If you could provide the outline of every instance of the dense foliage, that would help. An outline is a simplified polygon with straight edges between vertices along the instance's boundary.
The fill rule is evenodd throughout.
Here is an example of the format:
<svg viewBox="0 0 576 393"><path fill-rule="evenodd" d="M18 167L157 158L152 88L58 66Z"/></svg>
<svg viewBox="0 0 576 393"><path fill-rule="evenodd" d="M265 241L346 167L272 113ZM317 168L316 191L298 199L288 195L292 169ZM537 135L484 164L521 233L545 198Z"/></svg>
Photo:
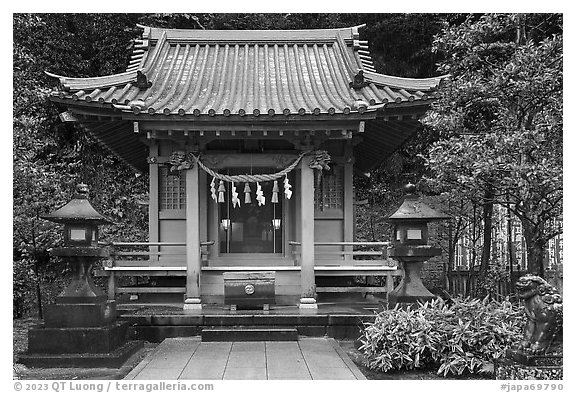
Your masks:
<svg viewBox="0 0 576 393"><path fill-rule="evenodd" d="M134 34L126 26L136 22L125 15L71 14L51 14L43 15L15 14L14 19L13 76L14 97L13 102L13 246L14 316L20 316L36 308L41 316L41 299L52 300L64 284L67 268L62 262L49 256L48 249L60 245L62 228L40 218L68 201L78 182L88 183L94 205L116 222L116 226L104 228L104 239L145 240L147 235L146 212L136 202L147 196L147 176L136 176L133 171L108 152L104 150L82 130L60 122L58 116L59 109L46 99L55 82L44 74L45 70L64 75L77 76L101 75L120 71L127 60L126 47Z"/></svg>
<svg viewBox="0 0 576 393"><path fill-rule="evenodd" d="M443 376L482 373L493 360L502 356L505 349L520 338L523 326L524 315L521 309L512 303L491 301L487 297L483 300L475 299L455 299L451 305L439 300L406 310L398 308L378 313L374 322L365 325L362 332L360 349L364 354L366 367L385 372L392 370L428 369L435 368L438 374Z"/></svg>

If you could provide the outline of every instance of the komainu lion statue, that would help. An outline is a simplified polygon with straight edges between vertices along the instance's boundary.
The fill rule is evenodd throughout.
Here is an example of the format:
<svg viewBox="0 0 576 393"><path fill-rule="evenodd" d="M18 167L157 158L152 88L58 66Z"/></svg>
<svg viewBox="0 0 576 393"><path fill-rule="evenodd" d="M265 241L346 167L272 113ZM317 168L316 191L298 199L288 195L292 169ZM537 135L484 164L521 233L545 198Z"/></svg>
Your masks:
<svg viewBox="0 0 576 393"><path fill-rule="evenodd" d="M562 297L557 290L540 277L528 274L522 277L517 281L516 286L517 291L520 298L524 299L527 321L524 331L524 336L522 340L514 349L533 354L542 354L559 350L561 351L562 339L563 317L563 302Z"/></svg>

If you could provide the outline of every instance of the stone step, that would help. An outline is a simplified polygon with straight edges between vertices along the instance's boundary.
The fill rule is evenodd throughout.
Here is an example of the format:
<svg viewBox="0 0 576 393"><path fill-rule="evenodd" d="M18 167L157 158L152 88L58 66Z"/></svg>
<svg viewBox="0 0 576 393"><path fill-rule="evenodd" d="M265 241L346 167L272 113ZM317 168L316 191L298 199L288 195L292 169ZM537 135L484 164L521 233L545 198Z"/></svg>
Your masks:
<svg viewBox="0 0 576 393"><path fill-rule="evenodd" d="M201 336L203 342L226 341L298 341L298 330L294 327L272 327L268 326L264 327L252 326L223 326L218 327L207 327L202 329Z"/></svg>

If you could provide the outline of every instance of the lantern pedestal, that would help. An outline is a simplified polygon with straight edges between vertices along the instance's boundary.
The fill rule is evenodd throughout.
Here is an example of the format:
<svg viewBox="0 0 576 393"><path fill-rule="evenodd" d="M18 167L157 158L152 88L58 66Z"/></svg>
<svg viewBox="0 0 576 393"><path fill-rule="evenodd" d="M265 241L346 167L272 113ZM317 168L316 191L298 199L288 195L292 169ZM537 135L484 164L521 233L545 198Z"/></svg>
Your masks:
<svg viewBox="0 0 576 393"><path fill-rule="evenodd" d="M100 259L109 257L109 253L106 249L98 247L62 247L51 250L51 254L62 258L67 261L72 271L72 278L71 282L68 286L56 299L56 303L69 303L98 302L107 298L104 292L94 284L91 274L93 264Z"/></svg>
<svg viewBox="0 0 576 393"><path fill-rule="evenodd" d="M115 301L108 301L104 292L94 284L91 273L93 264L99 259L109 257L107 250L97 247L63 247L52 250L51 254L67 260L72 272L72 280L68 286L55 300L55 304L47 305L44 321L46 327L94 327L110 325L116 319L116 308Z"/></svg>
<svg viewBox="0 0 576 393"><path fill-rule="evenodd" d="M115 301L109 301L103 291L94 284L91 275L92 266L97 260L108 256L107 250L96 247L65 247L52 250L52 254L66 259L71 267L73 277L69 286L56 298L55 303L45 307L44 325L28 330L28 352L19 357L19 362L32 367L120 367L133 354L142 347L143 343L139 341L126 342L128 324L117 322Z"/></svg>
<svg viewBox="0 0 576 393"><path fill-rule="evenodd" d="M404 275L399 285L393 291L388 294L388 302L390 307L394 307L398 304L401 306L407 306L425 302L438 298L428 290L422 282L420 275L421 268L424 262L433 256L441 255L441 249L425 245L419 246L393 246L388 249L388 255L399 262L399 264L404 271Z"/></svg>

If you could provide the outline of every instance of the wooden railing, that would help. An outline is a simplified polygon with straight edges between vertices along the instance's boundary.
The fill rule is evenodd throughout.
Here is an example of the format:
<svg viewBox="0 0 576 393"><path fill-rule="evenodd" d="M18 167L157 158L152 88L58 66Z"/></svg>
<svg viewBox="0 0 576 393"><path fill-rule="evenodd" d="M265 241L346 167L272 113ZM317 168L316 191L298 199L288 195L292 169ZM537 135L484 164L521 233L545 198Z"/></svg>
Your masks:
<svg viewBox="0 0 576 393"><path fill-rule="evenodd" d="M180 242L114 242L107 245L110 252L110 258L109 267L139 267L160 266L164 265L169 266L177 264L186 265L186 243ZM210 252L209 247L215 243L212 241L208 242L201 242L201 257L204 262L208 260Z"/></svg>
<svg viewBox="0 0 576 393"><path fill-rule="evenodd" d="M108 247L110 254L110 258L104 265L104 270L95 272L97 276L108 276L108 298L113 301L117 294L128 293L132 294L149 293L185 293L185 287L179 286L173 286L139 285L138 279L144 277L153 278L165 276L186 276L186 244L181 242L115 242L101 245ZM209 247L215 242L201 242L201 255L202 261L208 261ZM129 277L136 282L129 285L119 285L118 280L122 277Z"/></svg>
<svg viewBox="0 0 576 393"><path fill-rule="evenodd" d="M389 293L394 289L394 277L401 277L403 273L396 265L396 261L388 258L387 251L390 242L314 242L315 270L317 276L325 276L348 275L365 277L365 285L359 286L318 286L315 291L319 293L331 292ZM297 267L301 264L301 242L289 241L292 251ZM386 281L378 283L369 283L368 279L372 276L379 276Z"/></svg>
<svg viewBox="0 0 576 393"><path fill-rule="evenodd" d="M385 264L391 267L396 267L396 262L387 257L387 249L391 242L314 242L315 266L336 265L365 265L374 264L378 265ZM292 248L291 252L295 259L298 266L301 254L300 250L301 242L291 241L288 243ZM369 263L372 261L376 263Z"/></svg>
<svg viewBox="0 0 576 393"><path fill-rule="evenodd" d="M114 242L105 244L110 249L110 260L105 267L129 267L171 266L177 264L185 266L186 254L186 244L182 242ZM392 268L396 267L396 262L387 257L387 248L390 242L314 242L315 250L316 266L388 266ZM290 252L294 259L296 266L300 266L300 242L290 241L291 248ZM203 262L207 262L210 255L209 246L213 245L215 241L201 242L201 257Z"/></svg>
<svg viewBox="0 0 576 393"><path fill-rule="evenodd" d="M113 300L118 293L185 293L185 287L138 286L138 277L186 276L186 244L182 242L114 242L107 244L101 244L108 247L110 251L110 260L104 264L104 270L95 272L99 276L108 276L108 297ZM387 257L388 242L315 242L316 254L316 276L380 276L387 280L379 285L370 285L358 286L336 287L318 287L316 292L362 292L366 293L389 292L394 288L394 277L402 276L402 271L396 268L395 262ZM210 247L214 242L201 242L201 259L206 267L210 254ZM290 242L291 249L297 268L300 258L299 242ZM133 277L136 281L136 285L124 286L117 285L119 277Z"/></svg>

